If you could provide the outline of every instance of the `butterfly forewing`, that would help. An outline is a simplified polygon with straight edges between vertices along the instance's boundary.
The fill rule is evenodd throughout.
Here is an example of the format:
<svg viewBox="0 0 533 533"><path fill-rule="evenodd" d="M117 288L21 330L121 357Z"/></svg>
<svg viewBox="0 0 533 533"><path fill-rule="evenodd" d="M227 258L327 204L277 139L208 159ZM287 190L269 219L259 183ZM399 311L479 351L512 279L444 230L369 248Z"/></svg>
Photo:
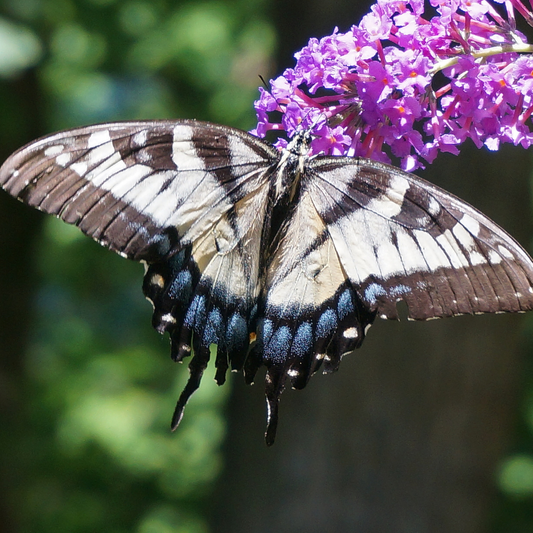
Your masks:
<svg viewBox="0 0 533 533"><path fill-rule="evenodd" d="M235 203L261 186L264 180L264 171L278 158L278 152L261 142L243 142L241 137L250 138L243 132L225 127L192 121L143 121L98 125L68 131L44 138L23 148L6 161L0 173L0 183L5 190L32 206L59 216L67 222L78 225L84 232L113 250L133 259L153 260L170 254L183 242L192 242L206 234Z"/></svg>
<svg viewBox="0 0 533 533"><path fill-rule="evenodd" d="M417 177L390 166L367 160L354 161L345 159L320 158L311 162L313 201L326 224L347 275L365 304L385 318L397 318L396 303L401 300L407 302L410 319L426 319L464 314L527 310L533 308L533 263L528 255L516 241L484 215L456 197Z"/></svg>

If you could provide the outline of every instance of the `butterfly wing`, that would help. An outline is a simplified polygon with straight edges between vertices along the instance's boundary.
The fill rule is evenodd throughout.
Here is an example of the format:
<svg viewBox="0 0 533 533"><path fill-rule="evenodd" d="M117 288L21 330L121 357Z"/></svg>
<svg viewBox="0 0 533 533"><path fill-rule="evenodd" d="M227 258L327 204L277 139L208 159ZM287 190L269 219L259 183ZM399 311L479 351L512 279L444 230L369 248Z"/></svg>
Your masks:
<svg viewBox="0 0 533 533"><path fill-rule="evenodd" d="M279 234L277 247L269 263L264 291L264 316L259 325L257 346L267 367L267 399L269 406L268 443L272 443L276 432L278 401L288 379L295 388L303 387L322 363L326 372L336 370L343 355L360 346L376 315L392 319L398 319L397 302L405 301L412 319L428 319L463 314L525 311L533 308L533 261L518 243L496 224L463 201L417 177L390 166L368 160L318 157L310 160L303 176L299 201Z"/></svg>
<svg viewBox="0 0 533 533"><path fill-rule="evenodd" d="M32 143L12 155L0 169L0 184L7 192L28 204L73 224L105 246L131 259L146 261L147 267L143 290L154 305L153 325L160 332L169 331L171 338L173 359L180 360L195 351L190 364L191 378L178 403L172 426L177 426L187 399L197 387L209 358L209 345L218 343L217 382L222 383L229 363L238 368L242 366L255 325L255 306L260 290L261 252L270 176L279 158L279 152L251 135L231 128L193 121L150 121L96 125L55 134Z"/></svg>
<svg viewBox="0 0 533 533"><path fill-rule="evenodd" d="M82 231L107 247L131 259L152 261L171 254L185 242L193 242L209 231L236 202L262 186L262 172L279 153L250 135L231 128L193 121L140 121L97 125L66 131L35 141L15 153L5 162L0 171L0 184L6 191L29 205L58 216L67 222L79 226Z"/></svg>
<svg viewBox="0 0 533 533"><path fill-rule="evenodd" d="M499 226L465 202L422 179L390 166L368 160L343 160L325 158L312 161L312 197L317 210L327 226L343 268L365 306L383 318L398 319L396 303L403 300L407 305L410 318L419 320L467 314L526 311L533 308L533 262L521 246Z"/></svg>
<svg viewBox="0 0 533 533"><path fill-rule="evenodd" d="M257 335L258 339L255 349L250 355L250 364L257 358L255 368L262 364L267 365L266 394L268 406L267 444L273 444L276 431L279 398L288 378L293 388L303 388L313 373L323 364L326 372L334 371L338 366L342 355L360 346L364 338L367 327L374 319L375 313L357 303L357 294L346 274L326 224L314 205L310 190L303 190L293 211L279 232L275 249L268 264Z"/></svg>

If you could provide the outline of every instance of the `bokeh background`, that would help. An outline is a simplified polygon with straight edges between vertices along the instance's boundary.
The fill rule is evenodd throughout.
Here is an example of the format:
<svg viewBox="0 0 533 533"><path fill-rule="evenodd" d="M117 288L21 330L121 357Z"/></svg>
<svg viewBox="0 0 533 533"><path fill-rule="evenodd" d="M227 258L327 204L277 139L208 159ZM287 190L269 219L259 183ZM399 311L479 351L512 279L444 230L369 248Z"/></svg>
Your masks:
<svg viewBox="0 0 533 533"><path fill-rule="evenodd" d="M420 323L379 323L374 326L362 350L346 358L335 376L315 376L305 391L284 393L277 443L268 450L263 441L265 409L260 375L254 387L244 387L241 375L232 375L228 385L219 389L208 376L189 404L181 428L172 435L167 428L175 401L188 376L186 366L170 362L168 341L150 328L151 308L141 294L142 267L106 251L68 226L25 207L2 194L0 200L0 532L14 533L138 532L142 533L273 532L525 532L533 529L533 316L486 316ZM267 79L293 65L292 55L313 36L320 37L359 22L371 2L250 0L217 1L143 0L0 0L0 159L35 138L55 130L103 121L157 118L200 118L250 130L254 125L253 104L261 76ZM531 250L530 153L507 147L498 154L466 147L460 157L442 157L423 175L484 210Z"/></svg>

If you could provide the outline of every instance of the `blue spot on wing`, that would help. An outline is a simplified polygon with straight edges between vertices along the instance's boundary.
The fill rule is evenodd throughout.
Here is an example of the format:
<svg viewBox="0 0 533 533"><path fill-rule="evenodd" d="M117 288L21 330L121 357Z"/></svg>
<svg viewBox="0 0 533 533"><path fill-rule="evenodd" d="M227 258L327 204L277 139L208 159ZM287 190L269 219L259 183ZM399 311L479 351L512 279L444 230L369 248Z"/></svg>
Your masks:
<svg viewBox="0 0 533 533"><path fill-rule="evenodd" d="M270 338L268 343L265 342L265 359L273 363L278 364L285 362L291 345L292 335L288 326L280 326Z"/></svg>
<svg viewBox="0 0 533 533"><path fill-rule="evenodd" d="M238 313L234 313L228 322L226 333L226 342L229 353L236 349L242 349L242 347L247 345L249 332L248 331L248 327L246 321L242 315Z"/></svg>
<svg viewBox="0 0 533 533"><path fill-rule="evenodd" d="M203 327L206 321L205 296L203 295L196 295L190 305L187 311L184 321L185 326L192 330L197 330Z"/></svg>
<svg viewBox="0 0 533 533"><path fill-rule="evenodd" d="M293 343L291 349L292 354L299 358L301 358L307 355L311 352L313 339L313 332L311 324L312 323L307 322L300 324L294 336Z"/></svg>
<svg viewBox="0 0 533 533"><path fill-rule="evenodd" d="M350 314L354 313L354 309L353 298L350 290L346 289L340 296L338 302L338 315L340 320L342 320Z"/></svg>
<svg viewBox="0 0 533 533"><path fill-rule="evenodd" d="M263 342L265 345L269 342L273 332L273 324L272 320L268 319L264 319L262 322L262 336Z"/></svg>
<svg viewBox="0 0 533 533"><path fill-rule="evenodd" d="M221 332L223 331L223 319L219 309L214 307L209 313L207 321L203 334L203 345L208 346L211 344L217 344L221 336Z"/></svg>
<svg viewBox="0 0 533 533"><path fill-rule="evenodd" d="M178 299L184 301L188 301L192 293L192 275L188 270L184 270L179 272L176 276L172 281L169 288L168 293L169 296L174 299Z"/></svg>
<svg viewBox="0 0 533 533"><path fill-rule="evenodd" d="M336 329L337 325L337 318L335 312L331 309L326 309L322 314L319 319L316 327L316 331L317 337L322 338L326 338Z"/></svg>
<svg viewBox="0 0 533 533"><path fill-rule="evenodd" d="M411 290L408 286L401 284L400 285L394 286L390 288L390 294L394 297L402 296L403 295L411 292Z"/></svg>
<svg viewBox="0 0 533 533"><path fill-rule="evenodd" d="M383 286L376 283L371 283L365 290L365 297L367 301L373 305L375 305L379 296L383 296L386 295L386 291Z"/></svg>

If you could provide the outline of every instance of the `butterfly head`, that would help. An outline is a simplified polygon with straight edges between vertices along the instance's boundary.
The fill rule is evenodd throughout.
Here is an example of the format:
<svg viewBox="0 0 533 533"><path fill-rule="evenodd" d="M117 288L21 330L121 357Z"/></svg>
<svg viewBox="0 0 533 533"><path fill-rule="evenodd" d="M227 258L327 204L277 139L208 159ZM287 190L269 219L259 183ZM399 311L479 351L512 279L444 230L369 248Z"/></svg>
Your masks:
<svg viewBox="0 0 533 533"><path fill-rule="evenodd" d="M311 142L312 142L313 136L310 129L306 129L308 130L297 131L288 144L286 150L296 157L306 157L309 155Z"/></svg>
<svg viewBox="0 0 533 533"><path fill-rule="evenodd" d="M306 161L311 157L311 143L313 139L313 135L311 129L307 129L295 133L285 149L286 159L290 162L292 162L294 170L299 174L303 172Z"/></svg>

